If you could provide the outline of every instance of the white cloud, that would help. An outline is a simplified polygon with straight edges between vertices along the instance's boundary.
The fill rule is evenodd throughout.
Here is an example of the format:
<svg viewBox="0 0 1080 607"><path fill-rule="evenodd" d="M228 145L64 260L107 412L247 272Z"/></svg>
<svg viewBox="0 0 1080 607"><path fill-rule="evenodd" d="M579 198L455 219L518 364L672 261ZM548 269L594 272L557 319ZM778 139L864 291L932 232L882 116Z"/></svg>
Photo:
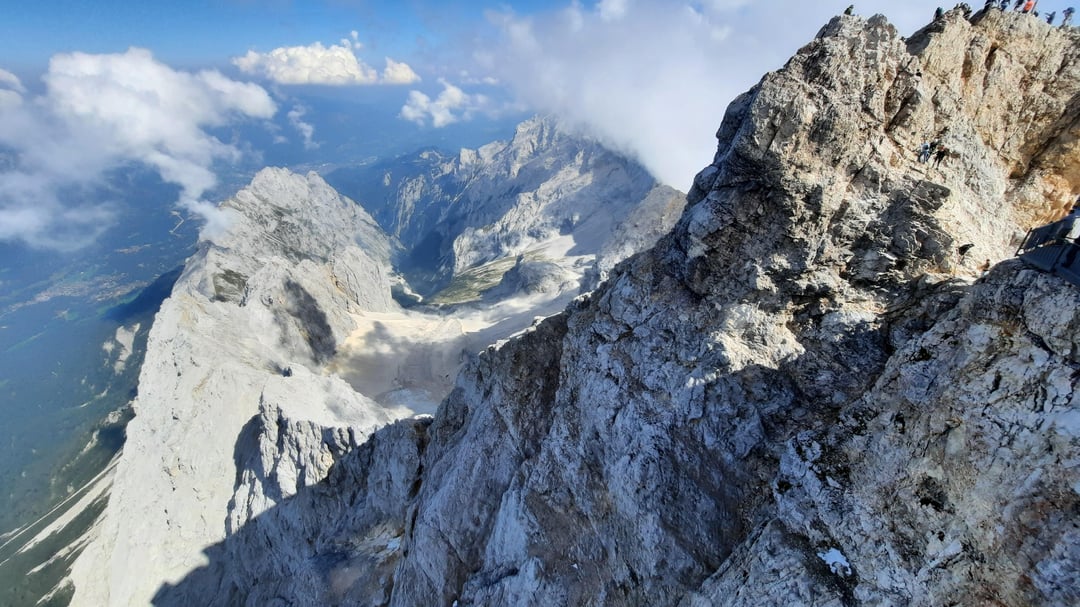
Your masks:
<svg viewBox="0 0 1080 607"><path fill-rule="evenodd" d="M727 11L738 9L749 4L751 0L706 0L704 4L711 10L716 12Z"/></svg>
<svg viewBox="0 0 1080 607"><path fill-rule="evenodd" d="M16 107L22 103L22 96L17 92L9 90L0 89L0 111L3 111L7 108L12 108Z"/></svg>
<svg viewBox="0 0 1080 607"><path fill-rule="evenodd" d="M601 0L597 6L597 10L602 20L607 21L613 21L623 18L627 13L629 0Z"/></svg>
<svg viewBox="0 0 1080 607"><path fill-rule="evenodd" d="M6 109L12 109L20 105L23 100L22 93L25 93L25 89L18 78L13 74L0 68L0 112Z"/></svg>
<svg viewBox="0 0 1080 607"><path fill-rule="evenodd" d="M0 87L7 88L19 93L25 93L25 89L17 76L12 73L2 69L0 69Z"/></svg>
<svg viewBox="0 0 1080 607"><path fill-rule="evenodd" d="M300 134L303 139L304 148L310 150L318 148L319 144L314 141L314 126L304 121L303 118L307 112L307 109L298 105L288 112L287 116L290 123Z"/></svg>
<svg viewBox="0 0 1080 607"><path fill-rule="evenodd" d="M233 64L245 73L264 77L278 84L293 85L307 84L341 86L349 85L406 84L417 82L419 78L409 65L386 58L386 67L381 77L378 71L359 58L355 53L364 47L358 40L358 32L352 31L349 38L342 39L338 45L325 46L319 42L306 46L282 47L263 54L251 50L245 56L233 58Z"/></svg>
<svg viewBox="0 0 1080 607"><path fill-rule="evenodd" d="M365 85L377 83L378 73L356 57L351 46L344 44L327 47L318 42L306 47L281 47L264 54L249 51L245 56L233 59L233 63L245 73L261 75L279 84Z"/></svg>
<svg viewBox="0 0 1080 607"><path fill-rule="evenodd" d="M108 204L74 205L71 194L100 184L106 171L136 162L154 168L165 181L181 186L179 206L211 222L216 220L214 207L200 198L215 185L214 162L237 160L242 152L210 135L206 130L249 118L270 118L277 110L267 91L256 85L232 81L216 71L179 72L155 60L149 51L134 48L122 54L96 55L77 53L54 55L44 79L46 90L41 96L16 105L0 104L0 145L14 151L13 167L0 173L0 240L20 240L35 246L72 250L89 243L108 227L114 212Z"/></svg>
<svg viewBox="0 0 1080 607"><path fill-rule="evenodd" d="M715 132L730 101L758 81L767 71L779 68L799 48L809 42L827 21L844 10L851 0L773 0L765 3L746 0L605 0L592 4L573 0L544 14L522 17L506 12L488 15L499 32L499 40L473 50L477 64L469 71L489 74L511 89L517 98L535 111L560 115L565 121L587 127L609 145L635 155L659 180L684 189L715 153ZM857 14L885 13L905 35L929 22L937 5L936 0L912 0L902 3L884 0L860 0L856 5Z"/></svg>
<svg viewBox="0 0 1080 607"><path fill-rule="evenodd" d="M418 83L421 79L410 66L404 63L395 61L390 58L386 58L386 67L382 76L384 84L398 84L403 85Z"/></svg>
<svg viewBox="0 0 1080 607"><path fill-rule="evenodd" d="M468 120L477 112L490 109L490 98L480 94L468 94L444 79L440 79L439 83L443 86L443 91L434 99L419 91L411 91L406 104L400 112L400 117L424 126L430 120L433 127L440 128L464 120Z"/></svg>

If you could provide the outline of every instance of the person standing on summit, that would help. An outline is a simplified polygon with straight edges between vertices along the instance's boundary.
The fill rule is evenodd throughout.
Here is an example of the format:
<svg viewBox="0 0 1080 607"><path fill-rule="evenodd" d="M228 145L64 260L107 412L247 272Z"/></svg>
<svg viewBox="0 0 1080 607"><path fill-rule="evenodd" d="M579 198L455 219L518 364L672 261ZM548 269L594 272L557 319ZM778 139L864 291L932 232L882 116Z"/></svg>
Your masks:
<svg viewBox="0 0 1080 607"><path fill-rule="evenodd" d="M1032 12L1037 4L1037 0L1027 0L1023 7L1022 13L1027 14Z"/></svg>
<svg viewBox="0 0 1080 607"><path fill-rule="evenodd" d="M1072 18L1074 11L1074 7L1067 7L1063 12L1063 17L1060 28L1068 27L1071 23Z"/></svg>

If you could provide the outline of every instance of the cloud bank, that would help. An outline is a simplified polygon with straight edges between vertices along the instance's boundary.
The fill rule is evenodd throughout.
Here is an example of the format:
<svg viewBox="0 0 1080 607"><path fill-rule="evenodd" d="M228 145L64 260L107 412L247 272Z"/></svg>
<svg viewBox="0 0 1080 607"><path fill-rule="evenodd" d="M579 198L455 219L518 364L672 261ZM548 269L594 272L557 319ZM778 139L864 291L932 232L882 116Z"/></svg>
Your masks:
<svg viewBox="0 0 1080 607"><path fill-rule="evenodd" d="M339 44L326 46L319 42L306 46L281 47L266 53L250 51L245 56L233 58L233 64L246 74L257 75L282 85L328 85L333 86L386 84L391 86L416 83L421 79L409 65L385 57L385 68L381 74L356 56L356 52L364 47L358 40L358 33L353 31L350 38L341 40Z"/></svg>
<svg viewBox="0 0 1080 607"><path fill-rule="evenodd" d="M111 226L115 210L107 203L74 202L80 193L101 184L107 171L137 162L155 169L165 181L181 186L179 206L206 219L209 233L222 227L223 218L214 205L202 199L203 194L215 185L214 162L239 160L240 150L213 137L207 130L250 118L270 119L277 109L269 94L257 85L234 81L213 70L191 73L175 70L155 60L148 50L133 48L122 54L93 55L78 53L54 55L44 79L45 93L30 99L17 81L0 74L0 176L0 241L21 241L35 247L73 250L89 244Z"/></svg>
<svg viewBox="0 0 1080 607"><path fill-rule="evenodd" d="M474 53L479 72L490 74L511 89L519 101L542 113L554 113L574 125L586 127L609 145L635 156L660 180L683 190L715 153L715 133L728 103L755 83L769 70L777 69L800 47L808 42L831 17L844 11L850 0L751 2L747 0L608 0L585 4L576 0L560 9L525 18L506 11L489 13L489 20L498 30L497 42L482 44ZM897 3L884 0L864 0L856 3L856 12L867 16L882 11L905 34L929 22L937 3L925 0Z"/></svg>
<svg viewBox="0 0 1080 607"><path fill-rule="evenodd" d="M400 117L423 126L429 123L436 128L441 128L463 120L469 120L475 113L491 110L491 101L487 96L479 94L467 94L463 90L444 79L440 79L439 83L443 86L443 91L434 99L419 91L411 91L405 104L400 113Z"/></svg>

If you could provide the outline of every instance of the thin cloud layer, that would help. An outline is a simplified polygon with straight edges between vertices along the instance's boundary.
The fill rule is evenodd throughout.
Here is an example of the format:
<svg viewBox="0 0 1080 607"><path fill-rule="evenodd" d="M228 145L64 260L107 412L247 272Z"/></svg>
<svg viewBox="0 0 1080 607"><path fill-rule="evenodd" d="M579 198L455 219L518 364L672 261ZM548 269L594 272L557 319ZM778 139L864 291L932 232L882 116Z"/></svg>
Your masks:
<svg viewBox="0 0 1080 607"><path fill-rule="evenodd" d="M525 18L506 11L488 14L499 33L498 42L479 48L474 55L480 69L509 87L519 101L540 112L555 114L574 125L587 128L611 146L636 156L659 180L685 190L695 174L714 155L716 143L713 136L730 101L758 81L765 72L778 68L833 16L843 11L850 1L775 0L767 3L744 0L603 0L587 4L575 0L558 10ZM881 0L858 1L856 11L867 16L883 11L905 34L929 21L937 4L926 0L898 3Z"/></svg>
<svg viewBox="0 0 1080 607"><path fill-rule="evenodd" d="M0 69L0 111L19 105L22 101L22 94L25 93L25 89L17 76L5 70Z"/></svg>
<svg viewBox="0 0 1080 607"><path fill-rule="evenodd" d="M439 83L443 86L443 91L434 99L419 91L411 91L405 106L401 110L400 117L423 126L429 123L436 128L441 128L463 120L468 120L477 112L487 111L491 105L489 97L481 94L467 94L463 90L444 79L440 79Z"/></svg>
<svg viewBox="0 0 1080 607"><path fill-rule="evenodd" d="M303 120L308 110L302 106L298 105L288 112L287 117L290 123L293 127L301 136L303 140L303 145L306 150L312 150L318 148L319 144L314 139L314 134L315 130L313 125Z"/></svg>
<svg viewBox="0 0 1080 607"><path fill-rule="evenodd" d="M357 39L359 34L353 30L350 39L344 39L337 45L325 46L319 42L306 46L281 47L266 53L250 51L245 55L233 59L233 64L245 73L260 76L282 85L326 85L333 86L386 84L391 85L411 84L420 81L419 77L409 65L386 58L386 66L382 74L359 58L355 52L363 48Z"/></svg>
<svg viewBox="0 0 1080 607"><path fill-rule="evenodd" d="M213 163L240 159L241 151L209 134L207 130L249 118L270 119L277 109L268 92L255 84L236 82L215 71L179 72L155 60L149 51L134 48L122 54L94 55L79 53L56 55L50 62L44 95L28 99L21 91L7 90L19 96L16 104L0 102L0 150L9 151L7 163L0 162L0 240L21 241L36 247L72 250L90 243L111 226L115 210L107 203L74 203L80 193L102 184L106 172L135 162L155 169L165 181L181 186L179 206L206 219L208 234L222 227L224 219L214 205L201 198L216 182Z"/></svg>

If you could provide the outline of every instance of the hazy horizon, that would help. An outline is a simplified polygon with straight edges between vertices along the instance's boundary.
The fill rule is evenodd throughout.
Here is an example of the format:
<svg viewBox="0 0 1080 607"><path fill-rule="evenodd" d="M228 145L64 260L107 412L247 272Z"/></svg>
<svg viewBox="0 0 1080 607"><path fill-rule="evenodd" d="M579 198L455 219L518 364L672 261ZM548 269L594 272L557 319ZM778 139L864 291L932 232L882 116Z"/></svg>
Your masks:
<svg viewBox="0 0 1080 607"><path fill-rule="evenodd" d="M548 113L587 130L612 147L641 161L660 181L684 190L715 149L714 133L728 103L814 36L847 2L751 2L747 0L608 0L551 4L532 0L491 2L473 0L450 4L430 2L231 2L220 5L154 6L121 2L12 6L0 31L0 238L44 249L77 250L98 238L117 219L117 208L71 195L99 184L106 172L130 164L146 165L180 190L172 207L212 225L218 220L211 193L229 166L255 167L265 160L295 166L349 161L403 142L441 142L448 147L474 133L505 132L507 121L533 113ZM879 0L856 4L855 14L885 13L905 34L929 22L937 4L920 0L900 5Z"/></svg>

